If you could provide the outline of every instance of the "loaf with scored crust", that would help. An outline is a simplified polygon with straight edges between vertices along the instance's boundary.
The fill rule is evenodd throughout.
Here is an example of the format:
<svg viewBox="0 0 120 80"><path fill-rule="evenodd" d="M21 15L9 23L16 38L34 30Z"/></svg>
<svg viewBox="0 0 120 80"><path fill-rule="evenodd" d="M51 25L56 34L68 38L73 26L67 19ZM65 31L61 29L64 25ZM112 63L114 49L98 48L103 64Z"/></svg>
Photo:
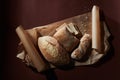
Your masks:
<svg viewBox="0 0 120 80"><path fill-rule="evenodd" d="M56 66L60 66L69 64L70 60L69 54L67 52L59 43L56 39L50 36L42 36L44 37L39 37L38 40L38 46L42 54L46 60Z"/></svg>

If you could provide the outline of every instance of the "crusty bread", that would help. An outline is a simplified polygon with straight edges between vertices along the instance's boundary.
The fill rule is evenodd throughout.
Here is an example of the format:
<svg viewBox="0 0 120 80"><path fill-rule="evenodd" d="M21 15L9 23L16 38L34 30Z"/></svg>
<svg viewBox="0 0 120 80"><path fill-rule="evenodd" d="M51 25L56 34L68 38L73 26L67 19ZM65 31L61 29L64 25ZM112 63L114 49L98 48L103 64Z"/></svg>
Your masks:
<svg viewBox="0 0 120 80"><path fill-rule="evenodd" d="M61 47L61 46L56 39L50 36L42 36L44 37L39 37L38 40L38 45L41 52L46 60L51 63L57 66L61 66L64 65L69 64L70 60L69 55L63 47Z"/></svg>
<svg viewBox="0 0 120 80"><path fill-rule="evenodd" d="M76 25L73 23L69 23L67 28L69 32L70 32L79 39L82 37L82 34L77 26L78 25Z"/></svg>
<svg viewBox="0 0 120 80"><path fill-rule="evenodd" d="M81 38L80 43L78 47L79 48L77 48L72 52L71 57L72 58L78 60L79 60L86 54L90 47L91 41L91 36L88 34L83 34L85 35Z"/></svg>
<svg viewBox="0 0 120 80"><path fill-rule="evenodd" d="M58 40L61 45L66 49L66 51L70 52L74 50L73 49L79 44L79 39L78 39L73 35L72 34L72 33L68 31L67 26L68 28L68 25L64 23L64 24L60 26L60 27L57 31L53 36L54 38ZM62 26L62 27L61 28L61 26Z"/></svg>

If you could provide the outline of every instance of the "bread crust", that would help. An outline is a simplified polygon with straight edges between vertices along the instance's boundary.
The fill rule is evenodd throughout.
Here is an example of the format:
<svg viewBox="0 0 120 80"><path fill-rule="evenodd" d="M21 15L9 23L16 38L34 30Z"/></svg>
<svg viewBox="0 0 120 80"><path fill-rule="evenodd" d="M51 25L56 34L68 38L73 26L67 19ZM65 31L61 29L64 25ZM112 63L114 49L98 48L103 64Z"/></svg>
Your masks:
<svg viewBox="0 0 120 80"><path fill-rule="evenodd" d="M79 39L78 39L73 35L71 35L73 34L69 32L67 28L67 25L63 24L65 25L59 29L53 36L54 38L58 40L61 45L65 48L67 52L70 52L74 50L75 48L79 43Z"/></svg>
<svg viewBox="0 0 120 80"><path fill-rule="evenodd" d="M79 60L86 54L90 47L91 41L91 36L88 34L83 34L85 35L81 38L80 43L78 47L79 48L77 48L72 52L71 57L72 58L78 60Z"/></svg>
<svg viewBox="0 0 120 80"><path fill-rule="evenodd" d="M69 64L70 60L69 54L67 52L58 42L56 39L50 36L42 36L44 37L39 37L38 40L38 45L41 52L47 61L57 66L61 66L64 65Z"/></svg>

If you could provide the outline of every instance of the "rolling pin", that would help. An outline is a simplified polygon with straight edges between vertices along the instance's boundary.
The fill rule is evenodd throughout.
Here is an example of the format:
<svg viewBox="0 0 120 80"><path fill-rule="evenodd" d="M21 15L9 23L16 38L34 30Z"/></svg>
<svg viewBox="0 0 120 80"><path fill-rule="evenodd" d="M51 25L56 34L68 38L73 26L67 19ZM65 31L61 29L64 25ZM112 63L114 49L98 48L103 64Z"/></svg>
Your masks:
<svg viewBox="0 0 120 80"><path fill-rule="evenodd" d="M18 35L21 41L22 42L25 49L32 60L33 64L37 70L39 72L43 71L49 68L48 64L45 62L39 54L37 50L29 37L29 36L26 32L22 27L23 26L20 26L16 28L16 32Z"/></svg>

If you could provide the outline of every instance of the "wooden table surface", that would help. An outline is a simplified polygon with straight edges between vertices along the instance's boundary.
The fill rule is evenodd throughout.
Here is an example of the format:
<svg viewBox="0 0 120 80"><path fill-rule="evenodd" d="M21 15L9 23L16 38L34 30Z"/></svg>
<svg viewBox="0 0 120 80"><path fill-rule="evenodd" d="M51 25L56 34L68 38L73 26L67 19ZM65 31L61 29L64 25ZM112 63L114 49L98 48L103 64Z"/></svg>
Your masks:
<svg viewBox="0 0 120 80"><path fill-rule="evenodd" d="M2 25L0 30L2 38L0 41L0 51L1 49L0 56L1 67L2 75L2 79L5 80L74 80L120 80L120 41L120 13L120 1L116 0L103 0L105 1L99 0L49 0L9 0L7 1L2 1L1 7L2 13L1 11L2 17ZM36 26L46 25L47 24L55 22L61 20L78 15L91 11L92 7L94 4L98 5L100 8L102 15L101 15L107 24L108 27L112 35L110 39L110 44L111 42L112 47L107 55L97 64L92 66L88 66L76 67L70 70L64 70L56 69L52 71L48 71L44 74L34 72L26 66L25 65L22 61L16 58L17 52L17 43L19 42L19 38L15 32L16 26L20 25L24 26L25 29L32 28Z"/></svg>

